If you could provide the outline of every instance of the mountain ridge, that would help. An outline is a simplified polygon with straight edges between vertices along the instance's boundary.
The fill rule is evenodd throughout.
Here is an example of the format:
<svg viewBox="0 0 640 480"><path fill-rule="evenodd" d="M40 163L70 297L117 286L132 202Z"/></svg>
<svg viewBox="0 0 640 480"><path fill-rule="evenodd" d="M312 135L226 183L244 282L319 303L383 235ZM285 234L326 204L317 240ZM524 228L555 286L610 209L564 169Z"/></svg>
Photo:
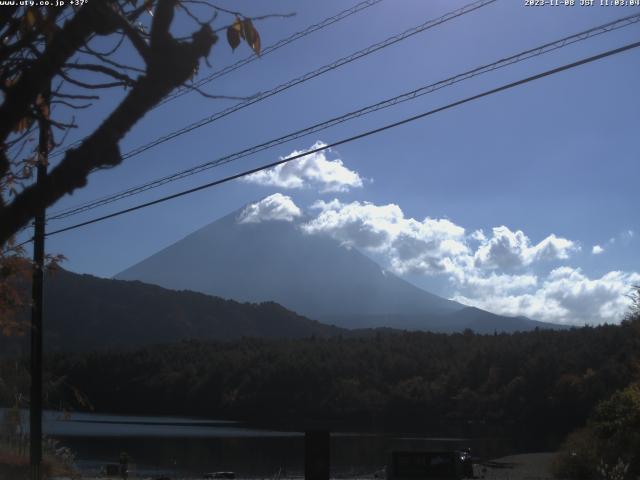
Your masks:
<svg viewBox="0 0 640 480"><path fill-rule="evenodd" d="M299 231L296 224L278 221L238 224L239 210L207 225L144 260L116 275L116 279L139 280L173 289L183 288L242 301L275 301L305 316L319 320L334 313L331 305L338 305L347 314L379 313L386 308L386 313L420 313L427 311L442 313L464 308L463 306L429 293L383 270L378 264L355 249L341 246L328 236L307 235ZM210 272L222 271L223 277L208 276ZM385 294L391 305L384 305L380 297ZM304 264L296 265L298 259L304 260ZM349 265L350 269L340 268L343 264ZM205 264L210 270L202 269Z"/></svg>
<svg viewBox="0 0 640 480"><path fill-rule="evenodd" d="M313 336L326 337L345 333L342 329L305 318L272 301L259 304L242 303L187 290L177 291L137 281L126 281L101 278L85 274L78 274L61 269L45 281L45 320L47 327L45 331L46 342L54 349L73 350L80 345L82 350L113 347L136 347L142 345L166 343L190 339L232 340L244 337L277 338L304 338Z"/></svg>
<svg viewBox="0 0 640 480"><path fill-rule="evenodd" d="M113 348L124 349L192 340L215 341L231 341L246 337L269 339L299 339L313 337L326 338L338 336L351 337L368 337L380 332L398 332L402 330L388 327L385 318L376 322L371 319L360 328L349 329L323 323L303 317L274 302L254 303L242 303L187 290L176 291L141 282L100 278L92 275L75 273L60 269L45 280L44 344L47 351L66 352L100 350ZM451 323L447 313L436 319L432 318L429 330L441 333L453 333L471 329L478 333L510 332L539 328L553 328L557 326L531 321L533 324L510 323L509 319L466 306ZM28 351L28 336L16 338L0 336L0 356L17 355ZM406 319L420 326L425 319L419 316ZM494 323L486 320L487 315Z"/></svg>
<svg viewBox="0 0 640 480"><path fill-rule="evenodd" d="M240 208L201 228L119 273L113 278L124 280L138 280L176 290L185 289L242 301L256 302L273 301L305 317L346 328L383 328L453 331L466 328L469 320L480 331L488 331L481 324L481 317L502 331L528 330L548 324L518 317L504 317L479 310L467 310L469 307L427 292L387 271L370 258L354 248L348 248L327 235L313 235L303 232L298 223L279 220L243 223L239 221L244 210ZM386 317L386 323L374 321ZM447 327L447 321L456 328Z"/></svg>

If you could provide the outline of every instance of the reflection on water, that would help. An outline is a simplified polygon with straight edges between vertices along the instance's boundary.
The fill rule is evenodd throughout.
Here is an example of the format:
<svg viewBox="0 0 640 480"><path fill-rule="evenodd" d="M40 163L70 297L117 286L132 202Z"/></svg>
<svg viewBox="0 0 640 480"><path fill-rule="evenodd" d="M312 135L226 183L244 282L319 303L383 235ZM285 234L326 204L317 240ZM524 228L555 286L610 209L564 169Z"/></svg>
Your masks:
<svg viewBox="0 0 640 480"><path fill-rule="evenodd" d="M184 438L172 437L105 437L95 438L67 437L63 441L77 451L81 470L91 470L102 464L116 461L120 451L127 451L140 473L172 472L198 476L204 472L221 471L234 471L241 477L273 477L279 470L283 476L301 476L304 469L304 439L302 433L294 436L233 436ZM399 439L380 435L333 435L331 441L331 462L333 473L340 476L351 476L371 474L385 465L388 448L398 445ZM437 441L420 439L411 443L438 448L453 448L468 444L468 442L441 440Z"/></svg>
<svg viewBox="0 0 640 480"><path fill-rule="evenodd" d="M45 412L43 427L46 434L53 436L112 437L216 437L259 437L266 436L271 437L296 435L295 433L260 430L246 428L239 423L231 421L168 417L125 416L81 413L73 413L68 418L57 412Z"/></svg>
<svg viewBox="0 0 640 480"><path fill-rule="evenodd" d="M78 467L84 471L94 470L105 463L116 462L121 451L127 452L138 473L143 474L162 473L179 473L196 476L206 472L231 470L244 477L271 477L281 468L290 472L302 472L303 441L301 437L255 437L239 436L181 438L175 437L135 437L129 436L120 438L114 437L69 437L60 439L75 450L78 456Z"/></svg>
<svg viewBox="0 0 640 480"><path fill-rule="evenodd" d="M205 472L230 470L244 477L272 477L279 471L283 475L302 475L304 467L304 432L284 432L252 428L236 422L172 417L125 416L75 413L67 418L57 412L45 412L43 429L46 435L56 438L76 452L78 467L85 472L95 471L107 463L117 463L120 453L126 451L139 474L171 473L198 476ZM333 473L338 476L371 474L386 464L387 451L392 448L416 447L449 449L470 446L477 454L484 455L496 450L496 441L454 439L410 438L387 435L337 433L331 437L331 462Z"/></svg>

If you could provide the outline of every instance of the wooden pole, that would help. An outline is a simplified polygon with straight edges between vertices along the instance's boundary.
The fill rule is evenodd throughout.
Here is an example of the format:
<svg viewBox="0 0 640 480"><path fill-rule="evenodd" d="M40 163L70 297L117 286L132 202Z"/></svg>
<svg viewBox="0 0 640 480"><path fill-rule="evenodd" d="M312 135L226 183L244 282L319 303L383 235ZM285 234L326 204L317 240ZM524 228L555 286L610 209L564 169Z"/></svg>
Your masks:
<svg viewBox="0 0 640 480"><path fill-rule="evenodd" d="M31 332L30 366L31 379L30 398L30 452L31 480L42 480L42 377L43 302L43 287L45 244L45 204L42 200L34 219L33 273L32 280ZM37 174L37 185L43 185L46 179L47 171L49 144L49 123L43 119L39 121L39 136ZM48 91L45 100L48 106L49 97Z"/></svg>
<svg viewBox="0 0 640 480"><path fill-rule="evenodd" d="M330 434L329 430L323 429L314 429L305 431L305 480L330 480Z"/></svg>

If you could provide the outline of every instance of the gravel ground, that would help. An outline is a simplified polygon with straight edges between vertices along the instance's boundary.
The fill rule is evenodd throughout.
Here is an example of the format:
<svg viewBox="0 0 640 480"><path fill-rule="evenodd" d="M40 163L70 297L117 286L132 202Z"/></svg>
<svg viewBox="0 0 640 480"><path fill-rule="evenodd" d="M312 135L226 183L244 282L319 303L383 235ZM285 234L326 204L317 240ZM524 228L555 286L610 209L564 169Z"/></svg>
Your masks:
<svg viewBox="0 0 640 480"><path fill-rule="evenodd" d="M483 467L487 470L483 473L485 480L540 480L553 478L550 468L554 453L545 452L543 453L532 453L508 456L493 460L492 462L488 462L489 466Z"/></svg>

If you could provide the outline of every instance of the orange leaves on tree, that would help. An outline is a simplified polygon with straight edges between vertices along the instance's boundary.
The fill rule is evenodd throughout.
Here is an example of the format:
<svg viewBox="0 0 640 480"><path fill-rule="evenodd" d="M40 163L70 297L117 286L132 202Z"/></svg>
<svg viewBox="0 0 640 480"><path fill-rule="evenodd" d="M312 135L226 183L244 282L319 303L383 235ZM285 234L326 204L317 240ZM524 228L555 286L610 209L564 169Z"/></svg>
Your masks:
<svg viewBox="0 0 640 480"><path fill-rule="evenodd" d="M256 55L260 55L260 37L258 32L253 25L250 19L247 18L242 22L244 35L245 40L252 49L256 54Z"/></svg>
<svg viewBox="0 0 640 480"><path fill-rule="evenodd" d="M33 121L33 119L29 117L22 117L17 123L14 128L14 132L19 133L21 133L25 131L32 125Z"/></svg>
<svg viewBox="0 0 640 480"><path fill-rule="evenodd" d="M29 27L33 27L36 23L37 19L36 12L38 11L32 8L29 8L26 13L24 19L24 23Z"/></svg>
<svg viewBox="0 0 640 480"><path fill-rule="evenodd" d="M227 41L233 50L238 47L243 38L256 55L260 55L261 47L260 37L252 22L249 18L241 19L237 16L233 24L227 28Z"/></svg>
<svg viewBox="0 0 640 480"><path fill-rule="evenodd" d="M30 278L31 272L30 263L19 255L21 251L16 251L14 255L0 255L0 333L5 336L14 335L22 336L26 332L27 326L24 322L19 319L19 312L29 304L25 292L25 287Z"/></svg>
<svg viewBox="0 0 640 480"><path fill-rule="evenodd" d="M21 35L25 35L29 32L35 28L41 28L43 20L42 14L39 8L35 7L28 7L21 21L19 32Z"/></svg>
<svg viewBox="0 0 640 480"><path fill-rule="evenodd" d="M152 17L153 17L153 0L145 0L144 6L148 14Z"/></svg>
<svg viewBox="0 0 640 480"><path fill-rule="evenodd" d="M18 81L20 78L20 74L18 74L10 78L7 78L4 83L6 88L10 88L14 86Z"/></svg>
<svg viewBox="0 0 640 480"><path fill-rule="evenodd" d="M45 101L44 97L40 94L38 94L35 103L44 118L49 119L49 116L50 112L48 102Z"/></svg>
<svg viewBox="0 0 640 480"><path fill-rule="evenodd" d="M240 43L241 37L243 38L243 31L242 23L240 19L236 17L236 19L232 25L228 27L227 32L227 39L229 44L233 50L238 47Z"/></svg>

